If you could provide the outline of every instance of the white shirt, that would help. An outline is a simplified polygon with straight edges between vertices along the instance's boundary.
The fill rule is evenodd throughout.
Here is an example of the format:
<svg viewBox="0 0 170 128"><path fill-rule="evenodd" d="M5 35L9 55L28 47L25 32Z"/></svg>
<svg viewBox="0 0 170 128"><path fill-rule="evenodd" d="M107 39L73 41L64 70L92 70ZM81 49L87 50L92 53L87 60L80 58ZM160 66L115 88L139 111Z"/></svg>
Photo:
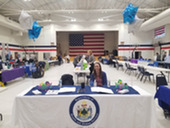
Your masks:
<svg viewBox="0 0 170 128"><path fill-rule="evenodd" d="M170 55L169 55L165 57L165 61L166 63L170 63Z"/></svg>

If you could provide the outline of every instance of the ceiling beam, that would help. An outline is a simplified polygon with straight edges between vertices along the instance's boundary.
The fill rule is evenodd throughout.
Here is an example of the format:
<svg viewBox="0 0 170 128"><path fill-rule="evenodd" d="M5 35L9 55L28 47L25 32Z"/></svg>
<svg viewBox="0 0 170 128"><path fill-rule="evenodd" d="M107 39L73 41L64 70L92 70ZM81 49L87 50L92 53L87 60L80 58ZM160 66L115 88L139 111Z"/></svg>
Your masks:
<svg viewBox="0 0 170 128"><path fill-rule="evenodd" d="M81 9L77 10L23 10L26 11L28 13L41 13L39 12L44 13L71 13L69 12L74 13L96 13L101 12L99 13L104 12L109 12L107 13L112 12L120 12L121 14L122 10L123 9L93 9L89 10L88 8L88 10L84 9ZM139 8L138 11L139 12L155 13L159 13L163 10L167 9L167 7L162 7L164 8L142 8L144 9ZM4 9L0 11L6 14L3 15L12 15L12 13L16 14L17 12L19 15L22 10L8 9Z"/></svg>

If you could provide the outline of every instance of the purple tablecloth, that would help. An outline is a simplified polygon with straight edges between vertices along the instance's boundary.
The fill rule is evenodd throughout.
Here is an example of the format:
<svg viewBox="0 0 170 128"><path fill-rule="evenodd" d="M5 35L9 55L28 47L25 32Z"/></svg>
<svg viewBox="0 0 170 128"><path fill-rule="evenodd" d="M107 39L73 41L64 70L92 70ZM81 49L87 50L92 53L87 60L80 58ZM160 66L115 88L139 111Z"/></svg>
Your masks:
<svg viewBox="0 0 170 128"><path fill-rule="evenodd" d="M25 75L25 71L24 68L15 68L11 70L6 70L1 73L1 78L3 83L6 82L13 80L19 77L21 77Z"/></svg>
<svg viewBox="0 0 170 128"><path fill-rule="evenodd" d="M137 59L136 59L131 59L131 63L136 63L137 65L138 61Z"/></svg>

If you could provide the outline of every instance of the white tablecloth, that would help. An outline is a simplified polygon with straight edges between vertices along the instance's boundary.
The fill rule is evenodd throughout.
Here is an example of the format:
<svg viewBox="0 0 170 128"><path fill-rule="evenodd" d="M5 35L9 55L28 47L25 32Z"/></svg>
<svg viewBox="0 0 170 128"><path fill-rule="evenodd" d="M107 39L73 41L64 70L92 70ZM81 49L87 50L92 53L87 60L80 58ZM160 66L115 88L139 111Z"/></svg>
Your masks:
<svg viewBox="0 0 170 128"><path fill-rule="evenodd" d="M17 96L15 99L13 108L12 121L13 128L155 128L156 126L155 106L153 97L149 94L137 87L133 88L138 91L142 95L106 95L102 94L98 95L97 94L93 95L88 95L95 99L98 102L100 110L98 118L95 122L88 126L82 126L74 122L70 116L69 109L70 105L75 98L83 95L66 95L44 96L23 96L24 92Z"/></svg>

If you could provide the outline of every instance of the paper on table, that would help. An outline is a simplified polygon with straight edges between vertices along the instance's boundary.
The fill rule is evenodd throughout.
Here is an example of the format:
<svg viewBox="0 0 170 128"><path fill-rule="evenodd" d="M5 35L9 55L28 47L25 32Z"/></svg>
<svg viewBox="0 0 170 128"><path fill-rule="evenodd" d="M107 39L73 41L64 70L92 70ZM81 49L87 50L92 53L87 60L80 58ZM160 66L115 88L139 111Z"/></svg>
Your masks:
<svg viewBox="0 0 170 128"><path fill-rule="evenodd" d="M170 85L166 86L166 87L170 89Z"/></svg>
<svg viewBox="0 0 170 128"><path fill-rule="evenodd" d="M34 90L34 91L31 92L35 94L35 95L39 95L43 93L38 90Z"/></svg>
<svg viewBox="0 0 170 128"><path fill-rule="evenodd" d="M129 90L128 89L124 89L119 91L118 92L118 93L123 94L129 92Z"/></svg>
<svg viewBox="0 0 170 128"><path fill-rule="evenodd" d="M60 90L48 90L46 93L46 95L54 95L58 94L58 91Z"/></svg>
<svg viewBox="0 0 170 128"><path fill-rule="evenodd" d="M113 94L113 91L110 89L105 88L101 87L91 87L91 91L94 92L99 92L106 93Z"/></svg>
<svg viewBox="0 0 170 128"><path fill-rule="evenodd" d="M73 92L77 91L76 90L76 88L74 87L62 87L64 88L59 88L61 89L57 92L60 93Z"/></svg>

